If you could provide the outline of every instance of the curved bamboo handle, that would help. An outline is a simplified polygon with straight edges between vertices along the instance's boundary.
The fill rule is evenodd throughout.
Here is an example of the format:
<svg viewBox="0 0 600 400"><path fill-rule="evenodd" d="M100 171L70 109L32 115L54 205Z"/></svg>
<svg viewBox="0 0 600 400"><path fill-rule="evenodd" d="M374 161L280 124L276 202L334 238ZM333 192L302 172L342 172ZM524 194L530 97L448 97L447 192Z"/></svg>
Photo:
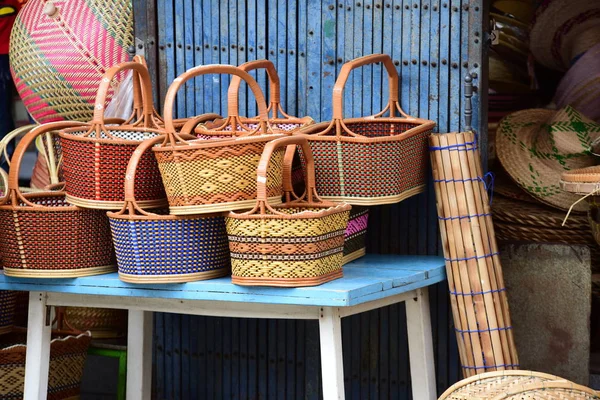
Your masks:
<svg viewBox="0 0 600 400"><path fill-rule="evenodd" d="M199 66L190 69L175 79L169 88L165 97L163 114L165 123L165 128L168 133L176 134L173 122L173 107L176 95L181 86L190 79L199 76L209 74L228 74L238 76L244 80L252 91L255 97L258 106L260 119L264 122L263 131L266 131L266 122L268 118L267 109L264 96L257 82L246 72L237 67L229 65L213 64L209 65ZM228 98L228 108L229 116L237 116L237 95L235 99Z"/></svg>
<svg viewBox="0 0 600 400"><path fill-rule="evenodd" d="M220 115L212 113L207 113L190 119L184 124L180 131L179 135L191 135L195 137L194 129L195 129L197 125L210 121L222 118Z"/></svg>
<svg viewBox="0 0 600 400"><path fill-rule="evenodd" d="M315 175L314 160L310 146L304 134L276 139L267 143L262 154L257 170L257 201L267 205L267 191L266 187L267 177L267 170L274 150L280 147L292 145L300 145L302 148L306 165L306 187L307 201L313 204L313 196L315 193ZM291 181L288 177L289 184L291 187Z"/></svg>
<svg viewBox="0 0 600 400"><path fill-rule="evenodd" d="M152 86L150 76L148 70L142 63L136 61L132 61L119 64L108 69L101 80L95 102L94 113L91 123L93 125L105 125L104 114L106 98L111 80L120 72L126 70L134 70L133 82L138 81L141 85L140 90L142 97L142 109L145 127L155 127L149 124L152 120L153 112ZM138 79L134 76L137 72Z"/></svg>
<svg viewBox="0 0 600 400"><path fill-rule="evenodd" d="M20 190L18 182L19 172L23 157L29 145L34 141L36 137L44 133L73 127L86 126L89 124L83 122L67 121L60 121L37 126L24 136L19 143L16 148L12 158L12 165L9 172L8 185L9 195L15 194L12 200L15 206L17 203L17 198L18 198L33 206L33 204L25 200ZM40 208L49 208L44 206L36 206Z"/></svg>
<svg viewBox="0 0 600 400"><path fill-rule="evenodd" d="M31 130L31 129L37 125L32 124L17 128L5 135L0 142L0 161L3 157L10 168L11 162L10 158L8 154L8 145L10 142L12 140L19 136L20 136Z"/></svg>
<svg viewBox="0 0 600 400"><path fill-rule="evenodd" d="M276 69L272 61L264 59L261 60L257 60L249 61L238 66L241 69L247 72L252 70L261 69L266 69L270 84L270 104L280 104L280 79ZM238 94L241 81L239 77L234 76L231 81L228 91L228 98L235 98L235 109L238 110ZM277 107L271 107L275 119L277 112Z"/></svg>
<svg viewBox="0 0 600 400"><path fill-rule="evenodd" d="M382 62L387 71L389 80L389 100L390 115L394 117L394 110L397 106L402 114L406 116L403 111L400 110L398 102L398 96L399 80L397 71L390 57L385 54L374 54L365 56L346 62L342 67L339 75L335 83L333 91L333 119L343 119L343 96L345 85L351 71L362 66Z"/></svg>

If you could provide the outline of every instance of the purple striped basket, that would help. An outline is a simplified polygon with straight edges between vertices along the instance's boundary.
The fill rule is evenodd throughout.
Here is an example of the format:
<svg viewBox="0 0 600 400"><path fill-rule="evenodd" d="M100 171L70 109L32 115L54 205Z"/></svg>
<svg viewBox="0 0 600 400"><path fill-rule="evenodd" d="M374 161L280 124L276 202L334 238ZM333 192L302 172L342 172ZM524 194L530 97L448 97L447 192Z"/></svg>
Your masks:
<svg viewBox="0 0 600 400"><path fill-rule="evenodd" d="M345 238L343 256L343 264L346 264L365 255L366 253L366 238L368 221L369 209L366 207L356 206L352 206L350 213L348 225L345 234Z"/></svg>

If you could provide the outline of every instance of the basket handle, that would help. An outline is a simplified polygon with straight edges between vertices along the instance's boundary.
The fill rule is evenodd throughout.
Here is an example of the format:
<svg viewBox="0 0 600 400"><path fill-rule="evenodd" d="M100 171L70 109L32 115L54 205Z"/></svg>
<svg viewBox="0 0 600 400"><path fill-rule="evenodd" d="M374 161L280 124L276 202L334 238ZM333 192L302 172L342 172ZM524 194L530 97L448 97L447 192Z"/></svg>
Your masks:
<svg viewBox="0 0 600 400"><path fill-rule="evenodd" d="M252 70L261 69L265 69L269 78L270 88L270 99L268 109L272 111L273 115L273 119L277 117L277 113L280 107L280 79L276 69L272 61L264 59L258 60L249 61L240 65L239 68L247 72ZM231 81L228 91L228 98L232 100L232 104L234 101L235 109L238 110L239 102L239 88L241 83L241 79L235 75Z"/></svg>
<svg viewBox="0 0 600 400"><path fill-rule="evenodd" d="M257 170L257 204L260 208L262 214L266 208L271 209L267 202L267 190L266 186L267 178L267 171L273 152L280 147L294 145L300 145L302 149L306 165L306 190L305 194L309 203L313 203L315 199L320 200L316 193L315 182L315 170L313 154L305 135L295 135L276 139L267 143L263 151ZM290 191L291 187L291 174L284 173L284 190Z"/></svg>
<svg viewBox="0 0 600 400"><path fill-rule="evenodd" d="M398 92L399 88L399 79L397 71L389 55L385 54L371 54L346 62L342 67L339 75L335 83L333 91L333 120L343 120L343 102L345 85L352 70L367 65L381 62L387 71L389 80L389 97L388 104L384 110L376 115L378 116L389 110L391 118L393 117L396 109L400 112L401 115L407 118L412 118L401 109L399 102Z"/></svg>
<svg viewBox="0 0 600 400"><path fill-rule="evenodd" d="M129 124L142 119L144 115L143 110L143 105L142 84L141 79L137 76L137 72L133 71L134 73L134 79L132 80L133 86L133 103L132 114L130 118L124 124ZM134 62L137 62L144 66L147 70L147 65L146 61L144 57L140 55L136 55L133 59ZM152 109L153 115L153 119L155 123L162 122L162 119L154 107Z"/></svg>
<svg viewBox="0 0 600 400"><path fill-rule="evenodd" d="M261 129L262 132L266 132L267 128L268 112L263 93L255 79L251 77L248 73L235 66L218 64L212 64L194 67L190 69L175 79L169 88L165 97L163 114L165 123L165 129L173 146L176 139L182 141L181 137L177 135L173 122L173 108L176 95L181 86L187 81L195 77L210 74L228 74L238 76L244 80L252 91L255 97L258 106ZM237 101L228 97L228 117L238 117Z"/></svg>
<svg viewBox="0 0 600 400"><path fill-rule="evenodd" d="M0 142L0 160L4 159L9 167L10 167L11 162L10 158L8 154L8 144L14 139L25 134L32 129L36 125L28 125L17 128L5 135Z"/></svg>
<svg viewBox="0 0 600 400"><path fill-rule="evenodd" d="M144 64L137 61L131 61L118 64L108 69L101 80L98 90L95 102L93 118L90 125L97 126L104 126L105 122L104 114L106 98L112 79L120 72L126 70L133 70L137 77L133 76L134 88L136 80L140 85L139 93L141 91L143 117L141 119L144 128L158 128L154 118L154 109L152 95L152 88L151 79L147 68ZM91 134L94 129L87 133L87 135Z"/></svg>
<svg viewBox="0 0 600 400"><path fill-rule="evenodd" d="M194 131L197 125L222 118L219 114L207 113L187 120L183 126L180 131L180 135L191 135L195 137L195 133Z"/></svg>
<svg viewBox="0 0 600 400"><path fill-rule="evenodd" d="M23 157L29 145L34 141L36 137L50 131L55 131L72 127L87 126L88 124L83 122L69 121L60 121L58 122L53 122L37 126L32 129L21 140L16 147L12 159L8 180L8 195L0 200L0 205L5 204L10 200L13 206L17 206L19 200L33 207L41 209L52 208L31 203L25 198L20 190L18 182L19 172Z"/></svg>

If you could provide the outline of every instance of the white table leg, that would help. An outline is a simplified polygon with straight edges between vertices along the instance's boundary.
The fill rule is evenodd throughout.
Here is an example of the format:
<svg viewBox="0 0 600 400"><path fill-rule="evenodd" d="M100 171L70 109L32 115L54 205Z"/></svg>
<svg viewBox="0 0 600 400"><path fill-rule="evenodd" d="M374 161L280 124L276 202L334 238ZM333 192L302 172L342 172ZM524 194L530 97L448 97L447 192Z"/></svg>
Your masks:
<svg viewBox="0 0 600 400"><path fill-rule="evenodd" d="M410 364L412 388L413 399L426 400L434 400L437 398L436 393L435 374L430 314L428 292L427 288L415 290L414 299L410 299L406 301L407 326Z"/></svg>
<svg viewBox="0 0 600 400"><path fill-rule="evenodd" d="M50 324L46 325L46 297L44 292L31 292L29 296L29 306L27 340L24 400L45 400L47 396L49 365L51 333L51 328Z"/></svg>
<svg viewBox="0 0 600 400"><path fill-rule="evenodd" d="M321 359L323 390L323 396L324 400L341 400L345 399L344 390L343 363L342 348L341 316L337 307L324 307L321 311L319 322L320 332Z"/></svg>
<svg viewBox="0 0 600 400"><path fill-rule="evenodd" d="M153 313L148 311L128 310L128 316L127 366L127 375L126 400L146 400L151 398L152 370L152 350L153 328Z"/></svg>

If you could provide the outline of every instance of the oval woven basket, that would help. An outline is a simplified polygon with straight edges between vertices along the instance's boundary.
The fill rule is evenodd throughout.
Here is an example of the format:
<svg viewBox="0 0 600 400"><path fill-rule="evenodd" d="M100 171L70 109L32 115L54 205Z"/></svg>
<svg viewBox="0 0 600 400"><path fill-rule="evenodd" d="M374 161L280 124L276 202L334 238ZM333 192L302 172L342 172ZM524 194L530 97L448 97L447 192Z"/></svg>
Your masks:
<svg viewBox="0 0 600 400"><path fill-rule="evenodd" d="M127 333L127 321L128 315L127 310L100 308L76 307L60 307L58 322L58 329L80 332L84 332L89 331L93 339L102 339L122 337Z"/></svg>
<svg viewBox="0 0 600 400"><path fill-rule="evenodd" d="M49 376L48 381L48 400L73 400L79 398L81 385L87 353L91 340L90 332L77 335L58 336L55 333L50 345ZM26 353L27 348L25 344L26 334L16 333L0 337L0 397L4 400L19 400L24 398L24 388Z"/></svg>
<svg viewBox="0 0 600 400"><path fill-rule="evenodd" d="M160 142L162 138L155 138L141 143L128 164L125 188L125 206L118 212L108 212L115 247L120 280L136 283L158 283L187 282L224 276L229 273L230 267L228 245L223 216L211 214L183 216L167 215L167 210L143 210L136 201L134 192L136 173L139 162L149 148Z"/></svg>
<svg viewBox="0 0 600 400"><path fill-rule="evenodd" d="M256 194L256 169L265 145L270 141L285 135L272 133L268 120L266 102L258 84L248 73L234 66L222 65L206 65L193 68L176 78L169 88L165 99L164 110L165 125L168 137L164 144L153 147L168 198L170 215L183 215L219 212L251 208L255 204ZM256 129L237 131L240 125L236 102L229 98L227 122L223 125L213 128L203 130L204 139L187 140L175 131L173 123L173 106L178 90L187 81L195 77L213 73L218 74L229 74L238 76L247 82L257 101L260 118L260 123ZM268 201L272 204L281 203L282 183L283 150L277 152L268 174L267 191Z"/></svg>
<svg viewBox="0 0 600 400"><path fill-rule="evenodd" d="M390 57L382 54L376 54L359 58L348 62L342 67L333 91L333 121L302 128L300 132L310 135L308 139L316 162L316 189L324 199L344 201L354 205L375 205L396 203L422 192L425 186L428 157L427 140L435 125L433 121L411 117L401 110L398 100L398 75ZM351 71L357 67L382 62L388 73L390 91L388 104L385 109L376 115L361 118L343 119L343 97L344 87ZM396 110L402 117L396 117ZM389 117L382 116L389 111Z"/></svg>
<svg viewBox="0 0 600 400"><path fill-rule="evenodd" d="M63 156L63 168L66 185L67 201L81 207L113 210L122 208L124 203L124 195L123 191L125 174L128 162L139 143L146 139L160 136L160 121L156 119L152 99L152 90L149 72L143 64L138 62L126 62L110 68L104 76L99 87L94 116L89 125L66 129L59 133ZM106 124L104 117L104 100L113 77L125 70L134 70L134 82L139 80L143 86L141 92L143 99L143 117L133 122L118 126ZM138 180L137 191L140 204L144 206L159 206L163 204L165 196L155 159L148 153L143 159L139 167L145 178Z"/></svg>
<svg viewBox="0 0 600 400"><path fill-rule="evenodd" d="M562 190L573 193L583 195L587 195L600 192L600 166L591 166L591 167L576 169L563 172L561 176L560 185Z"/></svg>
<svg viewBox="0 0 600 400"><path fill-rule="evenodd" d="M17 298L17 291L3 290L0 293L0 335L7 333L11 331L13 326L15 314Z"/></svg>
<svg viewBox="0 0 600 400"><path fill-rule="evenodd" d="M557 376L532 371L518 370L506 370L479 374L458 382L443 393L438 400L481 400L520 399L557 400L561 399L578 400L598 399L596 393L592 390L568 381Z"/></svg>
<svg viewBox="0 0 600 400"><path fill-rule="evenodd" d="M34 128L19 143L14 154L8 181L9 195L0 199L0 252L5 273L9 276L34 277L74 277L106 273L114 270L114 257L110 235L108 220L104 212L98 210L84 209L69 204L65 199L65 193L61 191L47 191L28 193L23 193L18 186L18 178L21 161L26 150L36 137L45 133L83 124L75 122L56 122Z"/></svg>
<svg viewBox="0 0 600 400"><path fill-rule="evenodd" d="M230 212L226 218L226 223L230 246L232 267L232 282L239 285L278 286L296 287L318 285L342 276L344 236L347 226L350 208L348 204L325 201L320 199L315 190L314 163L308 142L304 136L279 138L266 146L257 171L257 200L253 209L244 213ZM285 174L283 179L286 196L286 203L276 206L268 204L266 183L269 165L272 155L277 148L291 145L302 145L307 167L306 185L307 189L302 197L293 199L294 195L291 182L291 162L296 146L290 146L287 151Z"/></svg>

